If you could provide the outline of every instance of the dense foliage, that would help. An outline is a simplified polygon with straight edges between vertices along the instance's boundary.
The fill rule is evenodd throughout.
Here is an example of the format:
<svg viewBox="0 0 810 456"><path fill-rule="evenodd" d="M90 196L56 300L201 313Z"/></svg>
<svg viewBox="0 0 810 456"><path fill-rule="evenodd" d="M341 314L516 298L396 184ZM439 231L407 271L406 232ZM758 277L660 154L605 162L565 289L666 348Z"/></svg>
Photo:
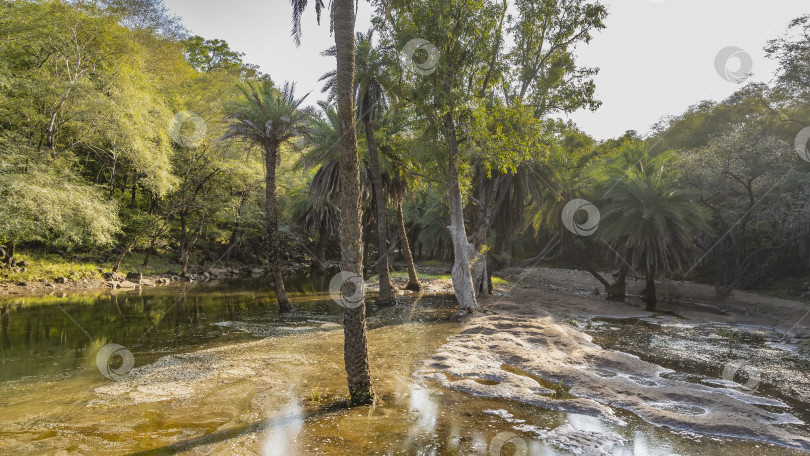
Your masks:
<svg viewBox="0 0 810 456"><path fill-rule="evenodd" d="M592 0L516 1L513 8L493 0L443 0L415 2L391 1L379 3L373 30L357 34L354 100L361 152L361 187L366 265L387 279L388 264L403 259L410 272L409 288L419 289L412 258L454 261L453 277L461 307L476 309L476 294L487 293L492 270L523 262L555 261L584 267L611 266L646 279L687 275L714 284L720 292L769 286L777 280L807 275L810 249L810 164L794 152L794 137L810 123L807 106L810 65L810 18L797 18L783 37L770 41L765 51L782 65L773 86L750 83L722 102L702 101L684 113L663 119L647 139L633 132L599 143L558 116L581 109L599 109L593 78L599 69L578 66L574 51L605 27L606 8ZM6 264L17 251L58 251L118 268L124 255L143 254L145 266L155 254L170 258L183 273L192 264L270 264L279 278L279 261L311 261L319 268L338 257L339 124L334 105L322 103L318 113L293 95L292 86L281 86L242 59L225 41L188 35L158 0L103 0L95 1L13 1L0 3L0 239ZM576 235L562 224L566 204L580 197L600 208L602 221L594 236ZM336 71L323 76L330 103L335 99ZM402 55L414 38L430 42L411 55Z"/></svg>

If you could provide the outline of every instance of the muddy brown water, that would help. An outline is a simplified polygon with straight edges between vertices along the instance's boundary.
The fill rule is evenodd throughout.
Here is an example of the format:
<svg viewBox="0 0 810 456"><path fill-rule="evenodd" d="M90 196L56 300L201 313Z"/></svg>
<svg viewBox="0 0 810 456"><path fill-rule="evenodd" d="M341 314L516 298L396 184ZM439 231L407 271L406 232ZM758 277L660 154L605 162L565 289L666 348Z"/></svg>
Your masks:
<svg viewBox="0 0 810 456"><path fill-rule="evenodd" d="M550 431L567 427L617 434L622 441L602 447L603 454L632 455L789 455L805 453L764 443L702 436L699 432L673 432L646 424L629 412L616 411L628 425L619 427L585 415L548 411L503 399L474 397L414 378L414 367L459 330L459 325L448 321L456 306L453 296L403 296L397 306L368 309L370 359L378 400L377 407L347 410L340 405L347 395L342 364L341 310L324 291L329 282L321 277L290 278L289 290L297 310L289 316L279 316L270 288L264 280L234 280L198 285L181 284L126 293L38 298L11 298L0 301L0 455L155 455L159 454L292 455L326 454L435 455L541 455L598 454L588 447L561 448L542 441L530 428ZM131 353L135 368L121 379L104 377L95 361L100 348L117 343ZM126 360L114 358L109 366L114 373Z"/></svg>

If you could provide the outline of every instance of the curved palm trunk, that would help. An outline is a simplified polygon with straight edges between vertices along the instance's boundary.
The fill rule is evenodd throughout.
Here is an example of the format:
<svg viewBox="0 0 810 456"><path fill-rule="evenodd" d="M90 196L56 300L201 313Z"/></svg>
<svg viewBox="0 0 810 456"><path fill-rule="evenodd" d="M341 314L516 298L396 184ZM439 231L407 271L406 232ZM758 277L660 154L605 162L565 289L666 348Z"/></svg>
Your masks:
<svg viewBox="0 0 810 456"><path fill-rule="evenodd" d="M376 141L371 118L372 114L367 98L363 100L363 117L369 156L369 167L372 177L377 220L378 247L379 255L377 262L377 269L379 277L379 295L377 301L382 304L391 303L395 298L389 274L388 245L388 229L385 191L383 186Z"/></svg>
<svg viewBox="0 0 810 456"><path fill-rule="evenodd" d="M354 123L354 110L352 96L355 48L354 43L354 0L333 0L333 15L337 63L337 72L336 76L341 159L340 160L340 186L341 190L340 205L341 212L340 235L342 270L363 277L363 249L360 210L360 189L359 162L356 133ZM374 393L371 381L365 320L365 302L354 308L345 308L343 321L344 331L344 360L350 396L350 405L372 404L374 400Z"/></svg>
<svg viewBox="0 0 810 456"><path fill-rule="evenodd" d="M400 240L401 249L404 257L409 277L409 281L405 287L405 290L416 291L422 291L422 285L419 281L409 243L402 209L402 198L396 198L396 208L397 222Z"/></svg>
<svg viewBox="0 0 810 456"><path fill-rule="evenodd" d="M466 233L463 216L463 206L458 165L458 147L454 122L451 112L447 112L444 119L446 135L449 148L448 173L448 183L450 187L448 192L451 214L450 234L452 239L454 255L454 262L451 273L455 294L460 306L460 312L465 313L479 312L481 309L476 300L470 266L470 260L475 248L469 243Z"/></svg>
<svg viewBox="0 0 810 456"><path fill-rule="evenodd" d="M266 227L268 243L268 256L270 271L272 277L274 281L276 295L279 305L279 312L288 312L293 310L285 290L279 259L280 242L279 242L277 212L276 177L277 148L272 146L265 150L266 174Z"/></svg>

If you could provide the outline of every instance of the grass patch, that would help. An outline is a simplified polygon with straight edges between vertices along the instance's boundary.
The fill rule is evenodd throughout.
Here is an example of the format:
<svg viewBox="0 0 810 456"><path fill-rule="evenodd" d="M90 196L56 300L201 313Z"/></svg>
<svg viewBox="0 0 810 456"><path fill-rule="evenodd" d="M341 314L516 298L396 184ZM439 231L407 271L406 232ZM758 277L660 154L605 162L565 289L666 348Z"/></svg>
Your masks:
<svg viewBox="0 0 810 456"><path fill-rule="evenodd" d="M450 280L452 275L447 274L441 275L427 274L419 273L418 276L420 280L438 280L443 279ZM395 278L409 279L409 276L407 272L395 271L390 271L389 273L390 277ZM369 277L368 280L372 282L376 282L379 281L379 276L380 275L376 274Z"/></svg>
<svg viewBox="0 0 810 456"><path fill-rule="evenodd" d="M441 261L437 260L423 260L418 262L420 266L435 267L440 267L445 266L445 263Z"/></svg>
<svg viewBox="0 0 810 456"><path fill-rule="evenodd" d="M0 282L8 282L15 283L50 280L60 277L66 277L74 279L91 279L100 278L101 274L97 270L100 265L90 262L75 262L55 254L27 253L18 253L15 257L18 262L25 261L27 272L16 272L9 268L0 268Z"/></svg>
<svg viewBox="0 0 810 456"><path fill-rule="evenodd" d="M101 273L97 270L111 271L113 262L102 263L87 261L77 261L55 254L32 252L27 252L14 255L18 262L22 261L26 263L27 272L18 272L6 267L0 268L0 283L14 283L52 281L57 278L64 277L75 280L90 279L101 279ZM130 272L137 272L139 268L143 274L162 274L172 270L177 271L180 265L172 265L167 258L154 255L150 258L150 263L148 267L140 267L144 258L144 254L134 254L125 256L118 271L124 275Z"/></svg>

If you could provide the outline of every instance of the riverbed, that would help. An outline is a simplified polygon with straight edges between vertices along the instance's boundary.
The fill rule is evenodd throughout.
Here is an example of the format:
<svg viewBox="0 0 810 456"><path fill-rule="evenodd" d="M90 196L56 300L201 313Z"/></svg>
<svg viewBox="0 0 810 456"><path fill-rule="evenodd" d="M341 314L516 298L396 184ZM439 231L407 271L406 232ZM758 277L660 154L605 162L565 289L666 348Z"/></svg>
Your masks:
<svg viewBox="0 0 810 456"><path fill-rule="evenodd" d="M3 329L0 335L0 454L41 455L224 454L230 455L387 454L425 455L514 454L726 455L805 454L799 445L808 433L795 402L779 405L766 388L742 393L754 398L740 407L782 417L766 424L773 435L735 436L721 428L701 430L700 416L707 408L680 408L677 401L645 407L628 399L611 403L598 392L616 393L616 375L637 386L657 373L667 373L657 383L684 396L696 392L671 372L707 377L721 377L686 366L678 370L658 359L642 360L602 332L621 332L622 323L577 314L571 309L588 306L593 297L560 297L530 289L502 289L487 301L490 313L460 323L448 320L457 308L452 294L401 295L397 306L368 308L370 362L378 403L373 407L346 409L343 404L347 396L342 349L341 308L330 299L323 278L291 279L288 289L297 311L279 316L269 285L262 279L220 281L207 284L183 284L125 292L7 299L0 302ZM132 355L132 368L123 369L127 356L113 356L100 366L98 353L113 343ZM586 377L570 369L580 356L594 366ZM636 308L626 303L627 309L608 307L610 316L635 317ZM696 389L708 396L721 386L703 383ZM543 351L526 340L534 337L551 343ZM613 362L602 367L595 354ZM642 369L648 376L633 376L632 369ZM616 345L601 353L600 343Z"/></svg>

